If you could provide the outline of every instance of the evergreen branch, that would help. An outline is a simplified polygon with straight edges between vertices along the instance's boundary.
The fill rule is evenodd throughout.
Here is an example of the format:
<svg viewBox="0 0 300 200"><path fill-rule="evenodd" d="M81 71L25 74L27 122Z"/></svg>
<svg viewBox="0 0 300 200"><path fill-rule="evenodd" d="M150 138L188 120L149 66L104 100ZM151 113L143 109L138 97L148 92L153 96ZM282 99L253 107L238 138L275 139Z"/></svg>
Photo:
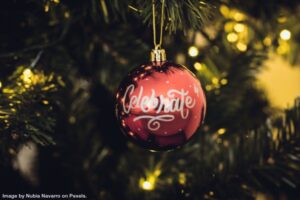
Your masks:
<svg viewBox="0 0 300 200"><path fill-rule="evenodd" d="M167 0L165 7L166 10L164 19L166 24L165 29L170 33L180 30L185 32L190 29L199 29L212 18L214 12L214 6L207 2L196 0ZM144 23L150 26L152 23L152 6L151 1L136 0L129 2L131 3L126 6L130 8L129 11L133 11ZM119 1L110 1L111 7L116 10L120 13L124 12L123 6L127 2ZM160 19L161 1L157 0L156 3L156 15L158 19ZM160 20L157 20L157 23L160 23Z"/></svg>

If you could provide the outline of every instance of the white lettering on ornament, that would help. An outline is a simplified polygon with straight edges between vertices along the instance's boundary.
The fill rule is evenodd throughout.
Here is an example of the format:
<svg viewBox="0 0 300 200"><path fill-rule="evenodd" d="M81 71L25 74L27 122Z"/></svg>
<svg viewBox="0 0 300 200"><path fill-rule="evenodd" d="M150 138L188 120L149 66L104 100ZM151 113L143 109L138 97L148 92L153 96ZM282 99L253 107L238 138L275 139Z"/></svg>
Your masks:
<svg viewBox="0 0 300 200"><path fill-rule="evenodd" d="M184 89L179 90L173 89L167 90L166 97L163 95L156 96L156 93L154 89L151 89L151 96L143 95L144 90L142 85L137 95L132 95L136 87L132 84L127 87L124 95L123 106L123 111L128 114L135 108L139 108L146 115L141 115L132 119L135 121L142 119L149 119L147 126L149 130L155 131L159 129L161 125L160 122L169 122L174 121L175 117L174 113L180 112L182 119L186 119L189 115L189 109L193 108L196 104L196 100L189 95L189 91L185 91ZM129 101L128 105L125 105L125 101L129 97ZM194 89L198 89L195 85ZM152 115L148 114L152 111ZM153 116L154 112L157 115Z"/></svg>

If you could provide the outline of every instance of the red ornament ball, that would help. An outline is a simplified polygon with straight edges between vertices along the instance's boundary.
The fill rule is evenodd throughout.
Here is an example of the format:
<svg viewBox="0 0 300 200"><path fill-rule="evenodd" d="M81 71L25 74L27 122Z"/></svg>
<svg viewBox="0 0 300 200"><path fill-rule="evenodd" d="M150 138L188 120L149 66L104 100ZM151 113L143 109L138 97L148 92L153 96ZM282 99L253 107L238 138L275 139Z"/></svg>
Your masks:
<svg viewBox="0 0 300 200"><path fill-rule="evenodd" d="M128 137L144 148L151 150L167 150L182 146L193 136L197 129L203 121L206 109L206 102L204 93L200 83L193 73L183 66L168 62L152 62L149 64L142 65L132 70L128 75L121 83L116 96L117 100L116 109L116 114L122 130Z"/></svg>

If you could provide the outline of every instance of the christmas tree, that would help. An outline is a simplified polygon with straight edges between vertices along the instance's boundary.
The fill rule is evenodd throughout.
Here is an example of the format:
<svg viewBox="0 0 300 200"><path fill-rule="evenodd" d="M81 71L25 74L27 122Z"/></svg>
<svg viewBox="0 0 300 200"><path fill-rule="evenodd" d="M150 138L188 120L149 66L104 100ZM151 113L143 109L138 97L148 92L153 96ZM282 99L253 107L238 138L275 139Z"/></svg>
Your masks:
<svg viewBox="0 0 300 200"><path fill-rule="evenodd" d="M129 0L88 0L84 1L56 0L3 1L0 10L1 28L0 51L0 194L3 199L22 198L14 195L25 195L27 199L37 198L70 199L211 199L300 199L300 96L300 74L299 67L300 28L298 24L300 17L300 2L291 0L279 1L272 0L264 1L216 0L212 1L184 0ZM149 62L149 54L153 46L153 26L162 30L161 44L166 51L168 60L186 66L200 81L206 97L207 109L204 123L190 141L180 148L169 151L152 152L133 143L124 136L115 115L116 93L119 85L128 72L143 63ZM271 79L271 70L278 74L279 79Z"/></svg>

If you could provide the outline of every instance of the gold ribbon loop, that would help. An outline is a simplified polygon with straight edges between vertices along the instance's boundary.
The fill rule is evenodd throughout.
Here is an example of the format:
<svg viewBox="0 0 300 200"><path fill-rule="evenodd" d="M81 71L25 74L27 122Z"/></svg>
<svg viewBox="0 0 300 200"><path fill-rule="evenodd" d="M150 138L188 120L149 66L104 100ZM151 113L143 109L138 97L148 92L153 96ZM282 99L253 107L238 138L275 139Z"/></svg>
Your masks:
<svg viewBox="0 0 300 200"><path fill-rule="evenodd" d="M163 31L164 23L164 14L165 4L165 0L162 0L161 16L160 27L160 37L159 42L157 42L156 33L156 17L155 4L155 0L152 0L152 17L153 21L152 19L153 27L153 36L154 48L156 49L160 49L162 44Z"/></svg>

